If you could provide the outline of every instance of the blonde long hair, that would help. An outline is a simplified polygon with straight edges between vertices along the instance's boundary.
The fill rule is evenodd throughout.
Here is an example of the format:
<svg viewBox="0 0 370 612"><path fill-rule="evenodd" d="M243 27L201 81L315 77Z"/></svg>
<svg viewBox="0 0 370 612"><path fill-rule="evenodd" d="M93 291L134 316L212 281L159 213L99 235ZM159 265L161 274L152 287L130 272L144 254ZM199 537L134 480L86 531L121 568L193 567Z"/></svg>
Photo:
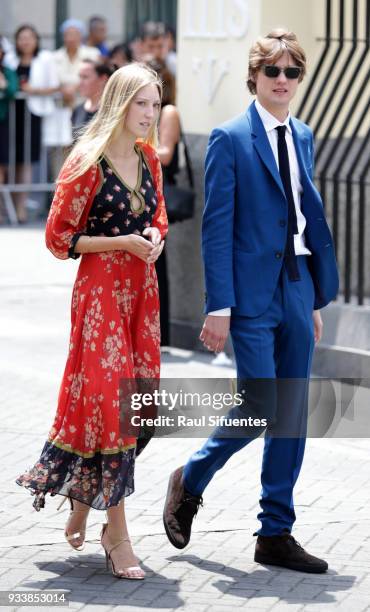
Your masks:
<svg viewBox="0 0 370 612"><path fill-rule="evenodd" d="M63 179L58 178L58 182L69 182L82 175L101 158L102 154L121 129L125 122L129 106L133 99L140 89L150 84L156 85L162 98L162 85L155 71L141 63L133 63L116 70L106 84L98 111L89 123L83 128L77 141L67 158L62 171ZM157 122L155 122L149 131L145 141L155 147L158 143Z"/></svg>

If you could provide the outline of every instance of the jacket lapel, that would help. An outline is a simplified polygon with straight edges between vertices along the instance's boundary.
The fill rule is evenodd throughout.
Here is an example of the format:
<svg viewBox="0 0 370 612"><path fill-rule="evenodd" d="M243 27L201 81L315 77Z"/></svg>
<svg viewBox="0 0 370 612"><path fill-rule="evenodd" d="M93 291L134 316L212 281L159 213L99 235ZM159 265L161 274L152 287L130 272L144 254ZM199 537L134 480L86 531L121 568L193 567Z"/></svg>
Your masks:
<svg viewBox="0 0 370 612"><path fill-rule="evenodd" d="M296 126L294 120L290 119L290 124L292 131L293 139L298 162L301 175L302 184L310 184L310 178L308 174L307 168L307 164L304 159L302 148L303 141L305 141L304 136L299 130L299 126Z"/></svg>
<svg viewBox="0 0 370 612"><path fill-rule="evenodd" d="M277 165L263 124L253 101L247 112L247 113L251 128L253 144L265 166L275 180L283 195L285 198L285 193Z"/></svg>

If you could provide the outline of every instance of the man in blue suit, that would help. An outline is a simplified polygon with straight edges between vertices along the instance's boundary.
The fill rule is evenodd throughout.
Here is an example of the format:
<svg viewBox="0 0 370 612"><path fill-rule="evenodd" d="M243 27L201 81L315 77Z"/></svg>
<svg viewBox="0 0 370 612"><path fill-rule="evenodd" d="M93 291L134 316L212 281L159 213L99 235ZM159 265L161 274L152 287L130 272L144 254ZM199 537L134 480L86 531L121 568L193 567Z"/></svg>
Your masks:
<svg viewBox="0 0 370 612"><path fill-rule="evenodd" d="M307 415L307 390L314 345L322 335L322 322L319 310L335 297L338 289L338 276L332 238L325 219L321 198L313 183L313 137L310 128L289 114L289 104L305 74L306 57L294 34L283 30L275 30L252 45L249 58L248 88L258 97L244 113L212 131L206 157L205 189L206 201L203 222L203 251L206 287L206 318L200 337L210 351L222 351L230 330L234 348L239 382L246 391L247 399L244 406L233 408L228 415L236 418L247 415L267 417L261 478L262 485L260 521L254 561L312 573L326 572L328 566L326 562L306 552L290 534L295 520L293 489L303 461ZM192 521L202 501L202 493L213 476L233 454L262 433L263 426L231 431L221 425L187 463L173 472L170 479L164 513L164 523L167 535L174 546L182 549L190 540Z"/></svg>

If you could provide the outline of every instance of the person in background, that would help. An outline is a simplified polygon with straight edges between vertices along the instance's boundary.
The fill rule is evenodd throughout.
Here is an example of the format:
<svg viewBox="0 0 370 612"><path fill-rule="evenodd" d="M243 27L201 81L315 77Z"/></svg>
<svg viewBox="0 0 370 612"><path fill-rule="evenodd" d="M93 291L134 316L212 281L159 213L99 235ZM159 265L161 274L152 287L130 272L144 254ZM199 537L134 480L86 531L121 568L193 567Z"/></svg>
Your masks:
<svg viewBox="0 0 370 612"><path fill-rule="evenodd" d="M2 43L2 38L0 38L0 92L3 96L0 100L0 184L5 183L7 166L9 162L9 121L8 117L9 113L9 102L14 96L18 88L18 78L16 72L3 64L5 52Z"/></svg>
<svg viewBox="0 0 370 612"><path fill-rule="evenodd" d="M80 80L79 89L80 94L85 98L85 101L76 107L72 114L72 123L74 135L74 140L79 129L89 122L95 114L99 106L100 100L107 82L113 72L109 65L95 62L87 59L82 61L79 73Z"/></svg>
<svg viewBox="0 0 370 612"><path fill-rule="evenodd" d="M132 62L133 60L132 52L129 45L125 43L115 45L111 50L110 49L108 63L115 69L122 67Z"/></svg>
<svg viewBox="0 0 370 612"><path fill-rule="evenodd" d="M86 45L92 47L96 47L99 51L102 56L106 57L109 55L109 51L108 47L106 43L107 35L107 23L105 18L101 16L93 16L89 19L88 26L89 33L86 41Z"/></svg>
<svg viewBox="0 0 370 612"><path fill-rule="evenodd" d="M15 34L15 52L7 54L7 65L17 72L20 90L28 95L26 100L20 99L16 101L16 133L15 137L16 153L16 181L20 183L31 183L32 177L32 163L40 161L41 152L41 140L42 118L54 112L55 105L51 94L58 92L61 87L57 76L52 52L40 49L40 40L38 32L32 25L24 24L19 27ZM16 193L14 199L19 223L23 223L27 221L26 207L27 193ZM28 129L27 111L30 111L30 128Z"/></svg>
<svg viewBox="0 0 370 612"><path fill-rule="evenodd" d="M165 28L166 36L167 50L167 54L165 60L167 67L173 76L176 77L177 63L176 40L176 33L174 29L167 24Z"/></svg>
<svg viewBox="0 0 370 612"><path fill-rule="evenodd" d="M132 61L141 62L142 60L142 42L140 36L135 36L137 37L133 38L127 43L131 53L132 57Z"/></svg>
<svg viewBox="0 0 370 612"><path fill-rule="evenodd" d="M141 59L146 62L152 59L157 61L164 62L166 57L168 48L167 49L166 30L165 25L161 22L147 21L142 25L140 34L141 44Z"/></svg>
<svg viewBox="0 0 370 612"><path fill-rule="evenodd" d="M181 135L181 127L179 111L175 105L176 88L175 87L175 79L164 62L152 59L147 65L155 71L162 82L163 90L162 105L158 128L159 136L159 146L157 151L162 167L164 185L167 184L176 184L176 175L179 170L179 156L178 147ZM170 301L166 251L165 248L156 263L156 267L159 289L160 303L161 346L170 346Z"/></svg>
<svg viewBox="0 0 370 612"><path fill-rule="evenodd" d="M65 105L73 108L82 100L78 98L79 78L79 73L81 62L85 59L90 59L94 61L98 61L100 57L100 51L96 48L83 45L82 41L85 31L84 23L76 19L67 19L61 26L60 30L63 36L64 45L53 53L56 65L58 78L61 84L61 89Z"/></svg>

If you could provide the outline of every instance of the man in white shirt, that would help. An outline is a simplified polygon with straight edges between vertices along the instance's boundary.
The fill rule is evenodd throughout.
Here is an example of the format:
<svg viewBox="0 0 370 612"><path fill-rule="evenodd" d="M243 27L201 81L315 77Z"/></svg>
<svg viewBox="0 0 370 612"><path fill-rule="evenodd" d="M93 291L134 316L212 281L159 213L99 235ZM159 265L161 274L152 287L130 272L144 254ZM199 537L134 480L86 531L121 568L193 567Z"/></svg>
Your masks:
<svg viewBox="0 0 370 612"><path fill-rule="evenodd" d="M174 471L170 478L163 519L167 537L176 548L184 548L190 540L192 521L202 502L202 494L215 473L231 456L265 431L265 441L261 477L262 487L260 521L254 559L258 562L311 573L324 573L328 567L327 562L308 554L290 534L295 520L293 489L303 461L307 416L307 389L314 345L322 336L322 323L319 310L335 297L338 289L338 276L331 234L325 220L321 198L313 183L313 137L309 127L289 115L289 104L305 74L306 59L294 33L279 29L256 41L250 50L247 87L258 96L245 113L212 130L206 155L205 192L206 199L202 236L206 289L206 318L200 337L209 350L221 352L230 330L236 359L239 390L247 398L241 406L235 406L199 451L195 452L184 466Z"/></svg>
<svg viewBox="0 0 370 612"><path fill-rule="evenodd" d="M78 96L79 80L79 73L81 66L81 62L84 60L98 61L100 57L100 51L95 47L86 46L82 44L83 37L85 33L85 28L84 23L76 19L67 19L61 26L60 30L63 35L64 46L54 52L54 58L61 89L63 95L64 103L72 108L78 104L82 99Z"/></svg>

